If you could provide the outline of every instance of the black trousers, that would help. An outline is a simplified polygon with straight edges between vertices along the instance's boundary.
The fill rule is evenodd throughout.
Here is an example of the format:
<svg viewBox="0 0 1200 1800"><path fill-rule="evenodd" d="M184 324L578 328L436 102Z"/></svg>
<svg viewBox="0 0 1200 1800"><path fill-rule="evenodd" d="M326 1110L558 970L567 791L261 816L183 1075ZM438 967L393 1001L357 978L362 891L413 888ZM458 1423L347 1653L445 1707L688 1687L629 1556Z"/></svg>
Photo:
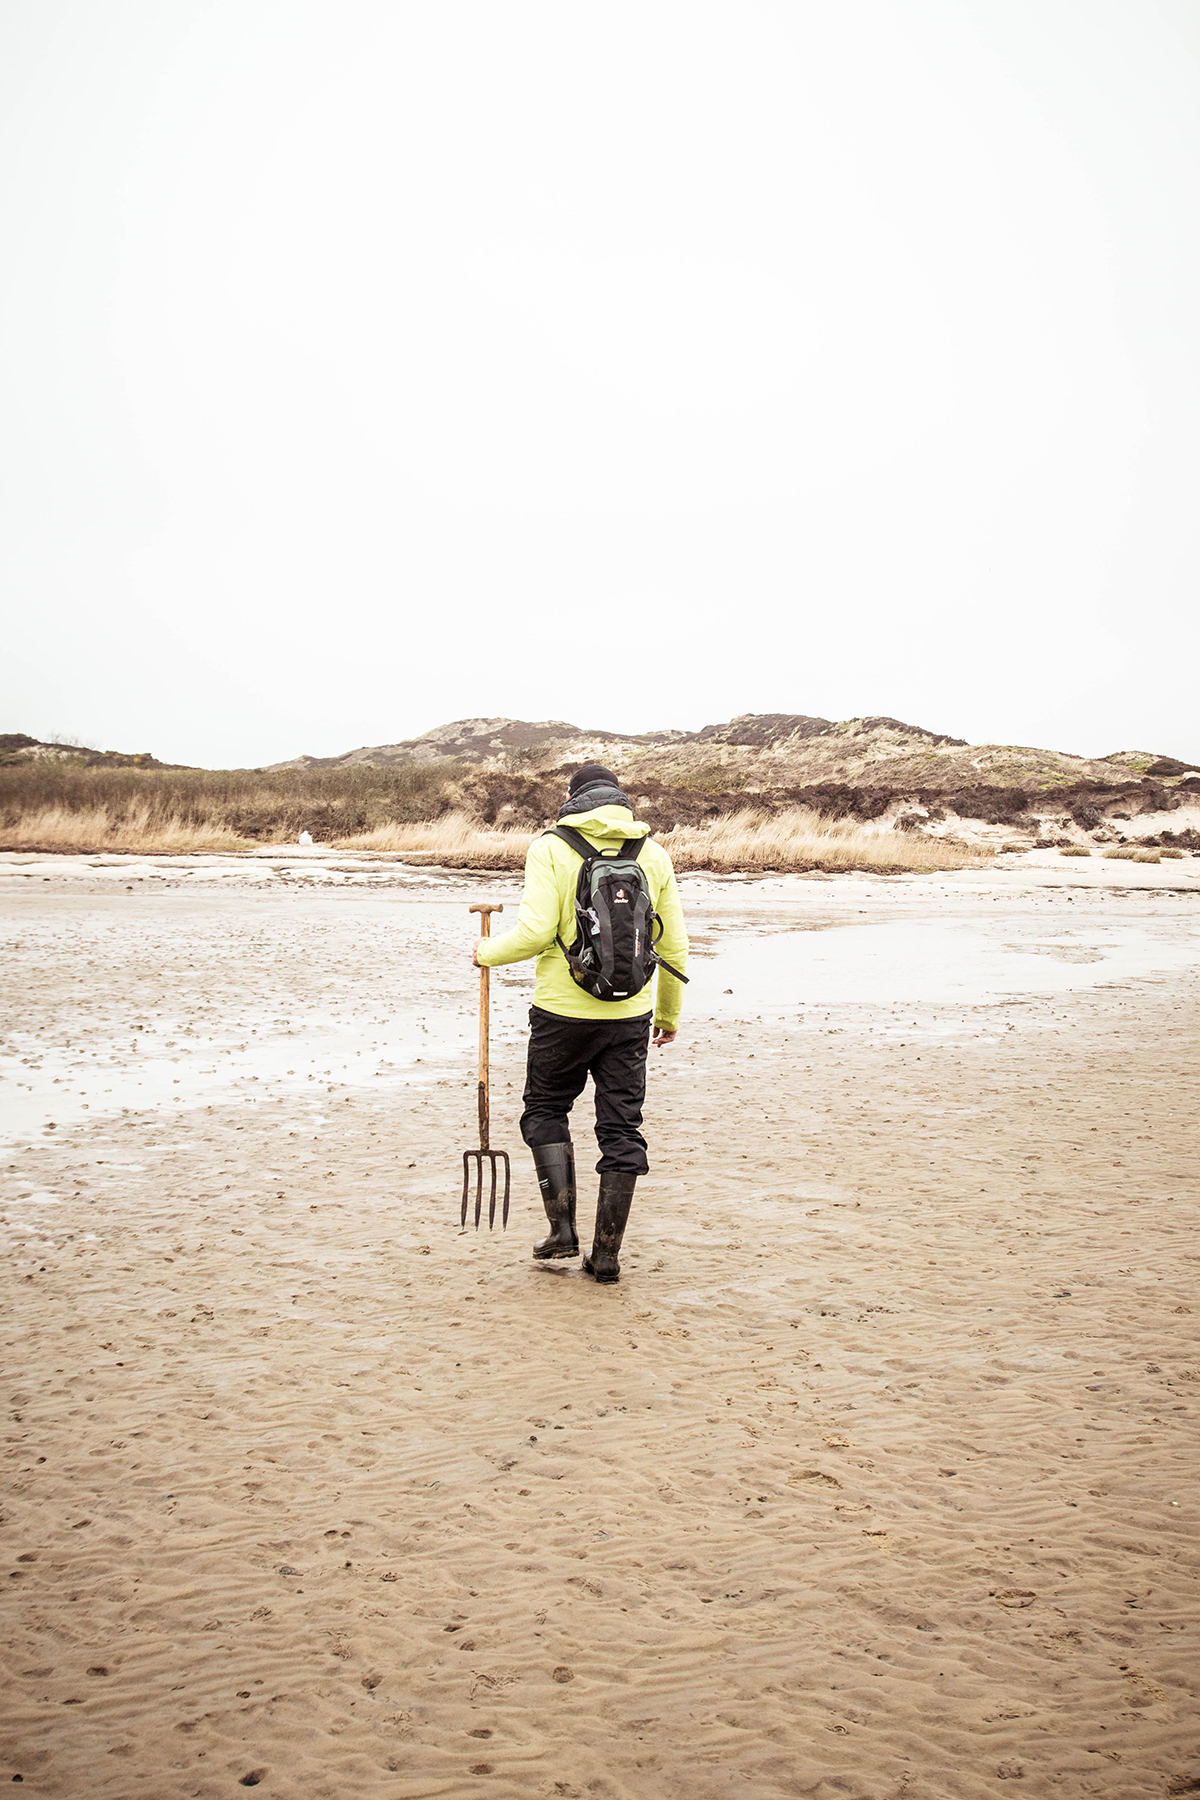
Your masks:
<svg viewBox="0 0 1200 1800"><path fill-rule="evenodd" d="M568 1117L590 1074L595 1086L596 1135L601 1152L597 1172L647 1173L646 1141L641 1131L651 1016L602 1020L568 1018L531 1006L524 1108L520 1124L522 1138L529 1147L571 1142Z"/></svg>

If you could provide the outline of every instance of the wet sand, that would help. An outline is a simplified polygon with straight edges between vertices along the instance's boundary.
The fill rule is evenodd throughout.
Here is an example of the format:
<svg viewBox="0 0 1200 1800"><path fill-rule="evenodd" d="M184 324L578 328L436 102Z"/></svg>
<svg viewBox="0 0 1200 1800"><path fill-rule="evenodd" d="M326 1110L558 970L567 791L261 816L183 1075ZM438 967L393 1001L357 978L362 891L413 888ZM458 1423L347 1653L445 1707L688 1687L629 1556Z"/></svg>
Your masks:
<svg viewBox="0 0 1200 1800"><path fill-rule="evenodd" d="M7 1394L3 1777L45 1796L325 1796L871 1797L1010 1794L1160 1796L1200 1780L1196 1335L1200 863L1045 867L933 877L684 881L698 951L684 1035L654 1060L648 1114L654 1172L639 1186L618 1288L529 1261L541 1209L516 1130L528 972L495 978L494 1141L513 1152L516 1183L509 1233L458 1233L458 1170L474 1124L470 898L517 898L512 882L284 861L268 881L223 866L8 858L0 866L10 1000L3 1067ZM593 1163L586 1095L576 1135L584 1170Z"/></svg>

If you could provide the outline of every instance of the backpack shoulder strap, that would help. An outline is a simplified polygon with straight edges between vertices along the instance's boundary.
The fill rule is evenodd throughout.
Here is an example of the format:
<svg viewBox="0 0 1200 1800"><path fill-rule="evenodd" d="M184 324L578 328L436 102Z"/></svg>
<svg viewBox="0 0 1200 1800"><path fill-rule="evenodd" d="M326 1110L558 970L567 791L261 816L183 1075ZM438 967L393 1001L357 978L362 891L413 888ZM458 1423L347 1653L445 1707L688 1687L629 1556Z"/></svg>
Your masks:
<svg viewBox="0 0 1200 1800"><path fill-rule="evenodd" d="M579 879L584 879L584 872L597 858L598 854L593 847L579 832L568 826L556 825L543 834L557 836L569 846L581 858L582 866ZM581 967L572 949L563 942L561 935L556 933L554 941L561 951L569 964L576 967ZM578 918L578 897L576 903Z"/></svg>
<svg viewBox="0 0 1200 1800"><path fill-rule="evenodd" d="M644 837L624 841L619 851L609 855L597 849L579 832L569 826L555 825L544 834L558 836L587 862L599 860L637 860L645 841Z"/></svg>
<svg viewBox="0 0 1200 1800"><path fill-rule="evenodd" d="M599 853L579 832L568 826L556 825L544 834L557 836L571 848L586 862L594 861Z"/></svg>

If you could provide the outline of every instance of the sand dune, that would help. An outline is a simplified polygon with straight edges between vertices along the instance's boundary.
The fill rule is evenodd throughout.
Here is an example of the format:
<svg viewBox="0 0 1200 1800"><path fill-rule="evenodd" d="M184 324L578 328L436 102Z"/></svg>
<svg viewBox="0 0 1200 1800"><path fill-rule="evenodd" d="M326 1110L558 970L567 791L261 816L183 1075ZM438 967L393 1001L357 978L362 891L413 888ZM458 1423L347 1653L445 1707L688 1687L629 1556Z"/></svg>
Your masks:
<svg viewBox="0 0 1200 1800"><path fill-rule="evenodd" d="M684 884L700 952L688 1030L652 1069L653 1176L640 1185L617 1289L528 1260L538 1207L522 1153L509 1234L458 1234L456 1157L472 1136L469 885L407 871L403 887L289 894L195 887L127 894L100 868L74 880L3 876L6 935L22 998L5 1065L9 1395L3 1775L46 1797L217 1797L253 1784L274 1795L670 1797L1164 1795L1199 1779L1196 1523L1197 888L1186 867L1099 865L1024 875ZM497 979L495 1140L514 1150L526 977ZM917 1004L905 982L936 924L962 981ZM872 995L837 998L845 942L879 951ZM786 1010L763 1004L752 959L777 947Z"/></svg>

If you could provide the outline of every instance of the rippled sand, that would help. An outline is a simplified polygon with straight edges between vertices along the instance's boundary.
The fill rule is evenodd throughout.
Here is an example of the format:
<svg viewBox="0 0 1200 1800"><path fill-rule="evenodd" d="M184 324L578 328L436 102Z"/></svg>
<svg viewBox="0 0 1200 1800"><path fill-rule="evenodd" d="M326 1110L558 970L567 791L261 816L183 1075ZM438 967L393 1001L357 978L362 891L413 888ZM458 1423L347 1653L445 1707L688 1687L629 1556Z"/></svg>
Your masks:
<svg viewBox="0 0 1200 1800"><path fill-rule="evenodd" d="M306 866L253 887L203 863L136 876L113 859L12 860L0 872L12 1007L4 1061L7 1425L4 1776L33 1794L110 1799L230 1795L244 1783L289 1796L675 1796L1164 1795L1200 1778L1196 1531L1199 881L1187 866L904 879L685 883L698 951L686 1033L654 1062L648 1112L654 1171L638 1188L619 1288L528 1260L540 1210L516 1128L528 975L498 977L494 1140L512 1151L517 1178L510 1232L458 1234L459 1159L473 1132L471 897L516 898L512 884Z"/></svg>

